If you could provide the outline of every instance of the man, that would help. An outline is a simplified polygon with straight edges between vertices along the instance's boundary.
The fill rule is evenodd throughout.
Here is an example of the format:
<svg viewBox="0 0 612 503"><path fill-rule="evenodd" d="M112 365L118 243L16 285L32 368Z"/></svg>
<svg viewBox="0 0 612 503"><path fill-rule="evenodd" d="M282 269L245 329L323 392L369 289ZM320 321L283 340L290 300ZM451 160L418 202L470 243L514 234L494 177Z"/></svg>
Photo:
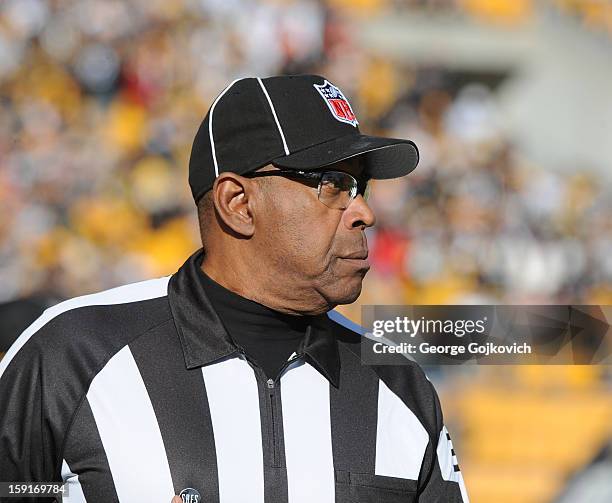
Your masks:
<svg viewBox="0 0 612 503"><path fill-rule="evenodd" d="M6 481L68 481L69 501L109 502L168 501L177 493L186 502L309 502L467 502L467 497L435 391L419 367L401 357L397 365L366 366L359 359L361 338L332 308L356 300L368 267L365 231L376 219L365 199L368 179L401 177L416 167L419 155L412 141L362 136L350 105L339 89L318 75L241 79L230 84L213 103L194 140L190 163L190 185L198 208L203 246L171 277L150 280L67 301L48 310L24 332L0 364L0 479Z"/></svg>

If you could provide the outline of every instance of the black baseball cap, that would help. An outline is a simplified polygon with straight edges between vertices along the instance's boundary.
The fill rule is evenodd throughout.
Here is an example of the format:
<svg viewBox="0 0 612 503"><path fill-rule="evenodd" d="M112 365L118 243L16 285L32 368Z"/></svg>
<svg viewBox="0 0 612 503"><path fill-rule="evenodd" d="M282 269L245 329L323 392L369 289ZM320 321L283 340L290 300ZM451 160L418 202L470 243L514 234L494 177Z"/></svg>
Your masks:
<svg viewBox="0 0 612 503"><path fill-rule="evenodd" d="M374 179L396 178L408 174L417 166L419 155L416 145L410 140L365 135L360 133L357 119L347 99L340 89L323 77L315 75L295 75L264 78L254 77L235 80L224 89L214 101L198 130L193 143L189 165L189 182L195 202L210 189L219 173L229 171L244 174L254 171L268 164L295 170L314 170L354 156L363 155L367 175Z"/></svg>

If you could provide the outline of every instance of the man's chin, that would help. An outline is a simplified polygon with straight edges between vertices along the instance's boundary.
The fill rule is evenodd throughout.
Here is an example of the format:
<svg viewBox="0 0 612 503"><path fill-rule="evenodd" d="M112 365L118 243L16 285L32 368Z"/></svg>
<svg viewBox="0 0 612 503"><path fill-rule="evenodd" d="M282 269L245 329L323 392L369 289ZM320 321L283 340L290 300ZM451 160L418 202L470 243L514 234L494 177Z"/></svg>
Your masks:
<svg viewBox="0 0 612 503"><path fill-rule="evenodd" d="M342 281L337 281L336 286L341 287L331 296L335 305L339 305L350 304L356 301L359 297L361 293L364 274L352 277ZM343 283L342 287L339 286Z"/></svg>

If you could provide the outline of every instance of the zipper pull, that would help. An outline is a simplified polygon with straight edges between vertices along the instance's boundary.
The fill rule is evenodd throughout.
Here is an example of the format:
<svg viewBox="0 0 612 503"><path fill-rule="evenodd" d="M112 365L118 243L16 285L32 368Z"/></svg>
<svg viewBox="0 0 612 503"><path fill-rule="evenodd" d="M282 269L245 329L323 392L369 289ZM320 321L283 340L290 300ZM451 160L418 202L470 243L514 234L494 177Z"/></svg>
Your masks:
<svg viewBox="0 0 612 503"><path fill-rule="evenodd" d="M274 386L275 384L273 379L269 378L266 382L268 388L274 388Z"/></svg>

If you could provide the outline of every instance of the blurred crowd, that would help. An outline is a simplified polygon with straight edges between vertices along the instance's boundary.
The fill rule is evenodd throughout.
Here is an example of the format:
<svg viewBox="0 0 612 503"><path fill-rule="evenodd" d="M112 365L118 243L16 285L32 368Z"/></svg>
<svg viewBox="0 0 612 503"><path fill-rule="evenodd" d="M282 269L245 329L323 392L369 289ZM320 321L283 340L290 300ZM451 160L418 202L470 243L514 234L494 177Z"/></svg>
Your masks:
<svg viewBox="0 0 612 503"><path fill-rule="evenodd" d="M430 83L423 94L406 98L416 103L411 110L407 102L395 103L398 111L393 128L396 134L413 138L422 149L422 162L414 174L398 182L378 182L373 189L373 203L380 217L378 229L371 233L375 262L374 268L381 279L365 303L384 303L379 290L393 291L401 288L412 303L454 303L607 304L612 298L612 186L580 165L569 175L535 165L520 156L503 133L492 95L486 87L476 84L465 85L455 97Z"/></svg>
<svg viewBox="0 0 612 503"><path fill-rule="evenodd" d="M571 16L583 26L587 29L593 32L604 34L608 37L612 35L612 4L606 0L554 0L554 5L563 13Z"/></svg>
<svg viewBox="0 0 612 503"><path fill-rule="evenodd" d="M187 185L187 164L192 138L211 101L228 82L239 76L313 72L325 75L349 95L365 132L413 139L421 149L421 165L405 180L374 183L371 202L378 214L378 226L369 232L373 268L368 275L361 303L606 303L612 299L612 232L610 183L579 164L570 176L522 158L505 133L492 88L476 81L459 84L445 69L409 67L369 52L358 43L343 1L177 0L169 3L158 0L7 0L0 5L0 273L2 284L0 302L36 294L61 299L175 271L199 242L194 206ZM363 2L362 7L399 6L402 2ZM415 2L434 6L441 2Z"/></svg>

